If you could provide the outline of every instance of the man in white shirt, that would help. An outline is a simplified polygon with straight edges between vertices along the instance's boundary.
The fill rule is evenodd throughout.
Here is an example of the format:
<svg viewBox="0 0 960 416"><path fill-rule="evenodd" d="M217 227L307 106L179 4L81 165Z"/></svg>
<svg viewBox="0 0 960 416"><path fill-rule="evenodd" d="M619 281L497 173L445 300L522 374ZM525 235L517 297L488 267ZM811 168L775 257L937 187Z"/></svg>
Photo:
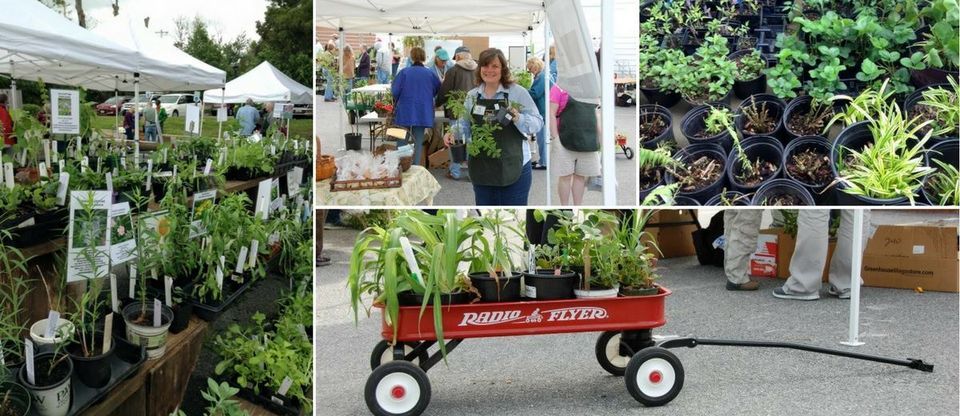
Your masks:
<svg viewBox="0 0 960 416"><path fill-rule="evenodd" d="M388 46L381 42L377 42L375 46L377 50L376 55L376 60L377 80L379 84L385 84L389 83L389 79L392 63L392 52Z"/></svg>

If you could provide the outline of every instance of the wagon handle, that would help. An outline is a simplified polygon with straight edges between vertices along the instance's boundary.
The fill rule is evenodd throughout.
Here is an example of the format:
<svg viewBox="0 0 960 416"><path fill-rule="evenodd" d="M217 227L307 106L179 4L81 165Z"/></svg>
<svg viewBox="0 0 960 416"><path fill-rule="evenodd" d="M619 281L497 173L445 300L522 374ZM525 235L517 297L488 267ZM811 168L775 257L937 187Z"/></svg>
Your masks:
<svg viewBox="0 0 960 416"><path fill-rule="evenodd" d="M824 354L871 361L908 367L925 372L933 372L933 364L926 363L919 359L908 358L904 360L850 352L794 343L759 341L732 340L691 338L676 338L660 342L658 346L664 348L671 348L686 347L691 348L701 345L782 348L801 350Z"/></svg>

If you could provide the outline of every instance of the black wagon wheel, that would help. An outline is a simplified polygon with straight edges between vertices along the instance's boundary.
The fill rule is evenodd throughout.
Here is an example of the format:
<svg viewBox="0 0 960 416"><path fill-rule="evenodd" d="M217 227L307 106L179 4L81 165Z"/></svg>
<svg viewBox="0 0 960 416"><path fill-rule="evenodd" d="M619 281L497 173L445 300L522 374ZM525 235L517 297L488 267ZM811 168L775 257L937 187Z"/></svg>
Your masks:
<svg viewBox="0 0 960 416"><path fill-rule="evenodd" d="M387 362L393 361L393 349L387 340L380 340L375 346L371 353L370 362L371 370L374 370L381 365ZM429 358L429 354L427 350L423 350L411 361L418 365L424 362ZM403 342L405 356L409 354L421 343L417 342Z"/></svg>
<svg viewBox="0 0 960 416"><path fill-rule="evenodd" d="M624 351L624 346L621 342L621 331L608 331L602 333L598 338L595 347L595 352L597 360L602 368L614 376L624 376L628 362L633 354L629 351Z"/></svg>
<svg viewBox="0 0 960 416"><path fill-rule="evenodd" d="M624 147L624 152L627 158L628 159L632 159L634 155L634 152L632 148L628 147Z"/></svg>
<svg viewBox="0 0 960 416"><path fill-rule="evenodd" d="M372 414L379 416L416 416L422 414L428 405L431 397L431 386L425 371L416 365L406 361L390 361L376 368L368 378L365 387L364 394L366 403Z"/></svg>
<svg viewBox="0 0 960 416"><path fill-rule="evenodd" d="M667 350L659 347L650 347L637 352L628 363L624 380L628 391L638 402L648 407L661 406L670 402L677 396L682 388L684 377L684 372L681 362L674 354Z"/></svg>

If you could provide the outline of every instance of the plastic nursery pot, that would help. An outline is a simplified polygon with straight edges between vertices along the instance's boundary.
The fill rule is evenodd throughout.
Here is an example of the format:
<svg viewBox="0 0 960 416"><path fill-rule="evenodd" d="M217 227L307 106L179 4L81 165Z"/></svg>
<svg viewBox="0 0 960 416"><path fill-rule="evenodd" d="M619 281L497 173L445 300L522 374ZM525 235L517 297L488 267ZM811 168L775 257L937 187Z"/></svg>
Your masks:
<svg viewBox="0 0 960 416"><path fill-rule="evenodd" d="M65 416L69 411L72 400L72 385L71 380L74 369L74 365L69 356L61 356L53 361L54 353L41 353L34 356L35 384L29 383L27 379L27 365L22 366L18 374L18 382L30 393L34 413L41 416Z"/></svg>
<svg viewBox="0 0 960 416"><path fill-rule="evenodd" d="M96 342L98 348L93 351L98 354L89 357L83 356L81 344L76 341L66 348L74 364L76 372L80 381L85 385L94 388L101 388L105 386L110 382L112 374L109 360L113 354L116 341L111 338L111 344L109 349L105 351L101 351L103 336L102 331L98 331L94 334Z"/></svg>
<svg viewBox="0 0 960 416"><path fill-rule="evenodd" d="M726 203L728 203L732 206L746 206L750 205L750 198L746 195L740 192L734 191L728 191L721 194L718 194L709 199L704 205L709 206L722 206Z"/></svg>
<svg viewBox="0 0 960 416"><path fill-rule="evenodd" d="M452 163L461 163L467 161L466 143L458 143L450 146L451 155Z"/></svg>
<svg viewBox="0 0 960 416"><path fill-rule="evenodd" d="M686 96L681 96L684 102L688 104L691 108L712 103L715 104L722 104L728 106L730 105L733 94L732 86L731 90L718 100L709 100L705 102L696 102L690 101Z"/></svg>
<svg viewBox="0 0 960 416"><path fill-rule="evenodd" d="M649 288L635 288L621 287L619 293L624 296L647 296L656 295L659 291L658 287L654 286Z"/></svg>
<svg viewBox="0 0 960 416"><path fill-rule="evenodd" d="M786 145L786 141L782 140L783 120L783 116L785 104L781 99L771 94L754 94L745 99L738 107L736 111L736 117L734 121L735 127L741 138L764 135L780 138L782 143ZM751 131L747 131L745 111L753 105L753 110L761 112L765 109L770 120L772 120L773 126L770 131L759 131L755 128L750 128Z"/></svg>
<svg viewBox="0 0 960 416"><path fill-rule="evenodd" d="M764 93L767 85L766 80L766 76L763 72L760 76L750 80L735 80L733 86L733 92L736 97L742 100L752 95ZM735 62L739 58L751 54L754 50L749 49L745 50L739 50L728 55L728 59Z"/></svg>
<svg viewBox="0 0 960 416"><path fill-rule="evenodd" d="M667 108L671 108L681 101L681 95L677 92L661 90L657 88L645 88L641 86L640 89L650 104L657 105Z"/></svg>
<svg viewBox="0 0 960 416"><path fill-rule="evenodd" d="M742 171L742 166L738 159L739 153L737 149L732 150L728 158L728 163L725 170L727 178L731 185L733 190L745 193L751 193L755 191L765 182L779 177L783 168L781 163L783 150L779 143L775 139L765 136L755 136L750 139L750 143L743 142L743 151L751 162L758 160L771 163L776 165L776 169L765 177L761 182L754 184L742 184L738 178Z"/></svg>
<svg viewBox="0 0 960 416"><path fill-rule="evenodd" d="M589 290L581 289L574 289L575 298L584 299L616 298L620 290L619 284L615 284L612 288L595 288L592 284Z"/></svg>
<svg viewBox="0 0 960 416"><path fill-rule="evenodd" d="M655 172L659 172L659 178L654 182L654 178L645 178L643 174L640 177L640 182L639 201L643 201L650 193L658 187L665 184L665 170L661 168L657 168ZM642 170L641 173L645 173Z"/></svg>
<svg viewBox="0 0 960 416"><path fill-rule="evenodd" d="M672 118L671 112L665 107L658 105L653 104L649 105L643 105L639 106L639 122L641 131L644 131L645 125L648 130L653 129L648 125L658 119L662 122L663 126L662 130L651 138L641 141L641 145L645 148L650 149L656 149L661 143L674 141ZM653 133L648 131L647 133Z"/></svg>
<svg viewBox="0 0 960 416"><path fill-rule="evenodd" d="M938 160L949 165L956 167L960 166L960 140L947 140L939 143L926 152L925 157L927 166L940 169L939 165L934 161ZM923 196L926 201L932 205L947 205L941 203L939 197L928 192L927 187L927 182L932 177L933 172L924 178L921 190Z"/></svg>
<svg viewBox="0 0 960 416"><path fill-rule="evenodd" d="M700 202L692 198L685 196L676 196L674 199L674 207L689 206L701 206Z"/></svg>
<svg viewBox="0 0 960 416"><path fill-rule="evenodd" d="M559 274L555 273L554 270L544 269L537 269L536 272L527 272L523 273L524 279L524 296L528 298L542 300L565 299L570 299L574 298L574 291L579 281L577 273L569 271L560 270Z"/></svg>
<svg viewBox="0 0 960 416"><path fill-rule="evenodd" d="M47 345L58 344L69 338L74 332L76 328L72 322L64 319L59 319L56 331L53 337L46 337L45 335L48 325L48 319L44 318L34 323L30 328L30 336L35 345Z"/></svg>
<svg viewBox="0 0 960 416"><path fill-rule="evenodd" d="M849 126L842 130L837 137L832 146L830 154L830 163L832 172L835 177L839 178L838 165L847 154L848 150L860 151L868 144L873 143L874 139L869 129L870 121L863 121ZM845 192L846 184L842 181L837 184L837 205L899 205L909 201L906 197L901 197L886 199L875 198L867 196L855 195Z"/></svg>
<svg viewBox="0 0 960 416"><path fill-rule="evenodd" d="M346 150L360 151L362 146L362 136L357 133L348 133L344 134Z"/></svg>
<svg viewBox="0 0 960 416"><path fill-rule="evenodd" d="M910 72L911 84L918 88L921 88L926 86L935 84L948 83L948 77L952 77L955 79L960 79L960 71L955 70L951 71L935 68L928 68L923 70L911 70Z"/></svg>
<svg viewBox="0 0 960 416"><path fill-rule="evenodd" d="M806 175L792 168L794 156L811 151L824 157L829 161L831 145L827 139L821 136L802 136L791 141L784 150L782 163L785 178L791 179L807 189L814 198L818 205L832 205L836 203L835 187L826 188L833 182L835 176L833 170L827 166L821 173L827 177L818 182Z"/></svg>
<svg viewBox="0 0 960 416"><path fill-rule="evenodd" d="M485 272L469 273L471 284L480 292L480 302L501 302L518 301L521 297L521 282L522 274L515 272L508 276L501 275L495 278Z"/></svg>
<svg viewBox="0 0 960 416"><path fill-rule="evenodd" d="M694 107L685 114L681 121L681 132L686 139L692 144L706 143L709 144L717 144L724 148L724 152L729 152L732 147L732 138L726 129L715 135L708 135L704 132L705 126L705 121L711 109L715 107L724 108L733 111L730 107L721 103L714 103Z"/></svg>
<svg viewBox="0 0 960 416"><path fill-rule="evenodd" d="M720 175L712 182L699 187L687 190L679 189L675 202L676 205L680 205L679 200L680 197L687 197L696 201L698 206L702 204L718 193L726 184L725 177L722 172L728 162L726 154L720 146L713 144L708 145L700 144L691 145L677 152L680 161L689 167L696 161L702 157L706 157L722 164ZM666 175L666 184L678 183L680 181L669 172Z"/></svg>
<svg viewBox="0 0 960 416"><path fill-rule="evenodd" d="M753 196L752 205L761 206L811 206L816 204L814 198L806 188L794 180L781 178L765 181Z"/></svg>
<svg viewBox="0 0 960 416"><path fill-rule="evenodd" d="M913 110L923 99L922 94L926 91L933 88L942 88L952 92L952 86L948 84L932 84L921 88L919 88L907 96L904 102L903 109L907 117L911 118L915 116ZM955 131L953 136L931 136L924 145L925 148L929 149L942 142L947 140L960 139L960 127Z"/></svg>
<svg viewBox="0 0 960 416"><path fill-rule="evenodd" d="M441 305L464 304L470 303L475 297L473 293L459 291L453 293L445 294L441 294ZM400 306L422 306L424 298L422 294L419 294L412 291L405 291L397 293ZM432 304L432 300L428 301L428 306Z"/></svg>
<svg viewBox="0 0 960 416"><path fill-rule="evenodd" d="M175 334L180 332L187 328L194 309L193 304L188 302L183 302L183 303L175 305L171 308L174 314L174 318L170 325L169 332Z"/></svg>
<svg viewBox="0 0 960 416"><path fill-rule="evenodd" d="M7 400L7 407L0 409L4 415L25 416L30 414L31 406L31 398L27 389L18 384L10 382L0 383L0 401Z"/></svg>
<svg viewBox="0 0 960 416"><path fill-rule="evenodd" d="M122 311L126 327L126 339L132 344L144 346L147 353L148 359L156 359L162 357L165 352L165 347L170 325L173 319L173 311L168 307L162 304L161 315L161 325L157 327L153 326L154 307L152 303L143 304L136 302L124 307Z"/></svg>

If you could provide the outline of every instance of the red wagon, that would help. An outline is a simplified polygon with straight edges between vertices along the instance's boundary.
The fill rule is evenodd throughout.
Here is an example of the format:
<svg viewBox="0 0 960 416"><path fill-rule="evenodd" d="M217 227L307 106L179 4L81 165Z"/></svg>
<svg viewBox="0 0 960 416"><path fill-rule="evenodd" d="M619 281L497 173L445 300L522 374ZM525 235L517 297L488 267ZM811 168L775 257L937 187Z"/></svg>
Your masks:
<svg viewBox="0 0 960 416"><path fill-rule="evenodd" d="M658 294L652 296L465 304L444 306L442 322L447 354L453 351L464 339L473 338L587 332L601 332L594 349L600 366L612 374L626 377L627 388L632 396L645 405L660 405L670 401L679 393L683 382L683 368L676 356L664 349L654 347L651 330L665 324L665 299L672 291L661 287ZM371 354L372 373L368 378L365 389L365 401L375 415L420 415L430 402L431 388L426 372L442 359L440 352L429 353L428 349L437 342L433 319L433 309L429 306L421 315L420 306L400 307L397 322L397 344L390 346L395 329L384 320L381 340Z"/></svg>

